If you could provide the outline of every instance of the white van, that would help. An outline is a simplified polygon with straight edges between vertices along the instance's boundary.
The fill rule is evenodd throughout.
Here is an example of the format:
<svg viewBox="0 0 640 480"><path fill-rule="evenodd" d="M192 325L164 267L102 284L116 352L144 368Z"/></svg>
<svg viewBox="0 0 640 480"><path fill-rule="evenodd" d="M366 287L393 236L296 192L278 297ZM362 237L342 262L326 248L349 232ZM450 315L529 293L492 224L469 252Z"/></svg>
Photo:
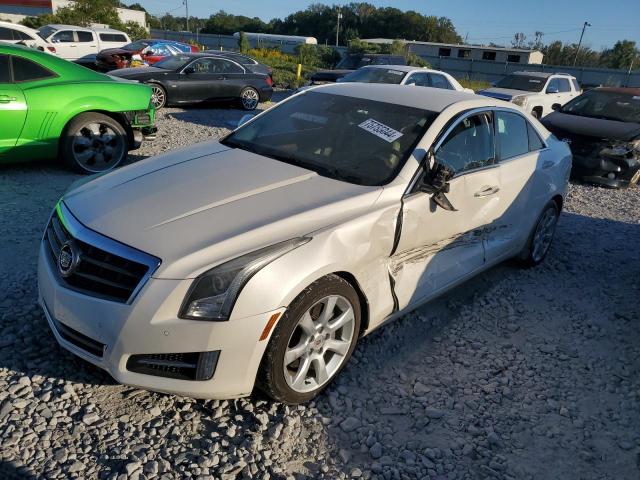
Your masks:
<svg viewBox="0 0 640 480"><path fill-rule="evenodd" d="M75 61L84 59L89 60L93 58L99 51L109 48L119 48L131 42L129 36L124 32L112 29L104 28L90 28L67 25L55 25L42 26L38 31L38 35L46 41L54 45L59 56L68 60Z"/></svg>
<svg viewBox="0 0 640 480"><path fill-rule="evenodd" d="M25 26L8 22L0 21L0 42L6 42L14 44L18 44L50 53L55 54L57 49L52 44L47 42L39 36L37 31Z"/></svg>

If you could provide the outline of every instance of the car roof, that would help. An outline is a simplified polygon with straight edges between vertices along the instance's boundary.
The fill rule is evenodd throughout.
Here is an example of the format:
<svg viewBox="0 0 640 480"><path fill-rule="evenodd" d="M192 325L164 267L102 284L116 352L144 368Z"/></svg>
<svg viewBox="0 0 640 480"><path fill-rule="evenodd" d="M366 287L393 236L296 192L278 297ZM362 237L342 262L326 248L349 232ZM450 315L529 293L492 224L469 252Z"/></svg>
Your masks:
<svg viewBox="0 0 640 480"><path fill-rule="evenodd" d="M627 94L635 96L640 96L640 87L599 87L594 90L616 93Z"/></svg>
<svg viewBox="0 0 640 480"><path fill-rule="evenodd" d="M440 71L423 67L404 65L368 65L360 68L363 69L387 69L400 71L405 72L421 71L425 72L442 73L447 73Z"/></svg>
<svg viewBox="0 0 640 480"><path fill-rule="evenodd" d="M8 22L0 20L0 26L11 28L13 28L17 30L21 30L29 32L34 32L35 30L29 27L23 25L10 22Z"/></svg>
<svg viewBox="0 0 640 480"><path fill-rule="evenodd" d="M126 34L126 32L110 28L95 28L93 29L95 32L104 33L117 33Z"/></svg>
<svg viewBox="0 0 640 480"><path fill-rule="evenodd" d="M520 75L537 77L542 78L548 78L554 76L576 78L571 75L566 73L554 72L548 72L526 71L517 71L512 73L514 75Z"/></svg>
<svg viewBox="0 0 640 480"><path fill-rule="evenodd" d="M418 93L416 89L401 85L390 84L358 83L345 82L341 83L328 84L315 87L305 91L314 91L384 102L423 109L436 112L440 112L452 104L467 101L471 102L470 108L486 106L490 107L497 106L510 108L514 105L506 102L461 91L440 89L429 87L421 87Z"/></svg>
<svg viewBox="0 0 640 480"><path fill-rule="evenodd" d="M57 30L70 29L82 31L92 31L92 29L91 28L75 26L76 25L56 24L47 24L49 25L44 25L44 27L49 27Z"/></svg>

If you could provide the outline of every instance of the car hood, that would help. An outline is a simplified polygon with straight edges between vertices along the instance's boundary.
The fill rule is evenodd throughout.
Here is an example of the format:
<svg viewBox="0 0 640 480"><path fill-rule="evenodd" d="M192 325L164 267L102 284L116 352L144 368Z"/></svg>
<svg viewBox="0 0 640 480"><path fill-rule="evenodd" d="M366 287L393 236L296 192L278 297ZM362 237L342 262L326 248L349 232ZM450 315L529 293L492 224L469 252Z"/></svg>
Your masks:
<svg viewBox="0 0 640 480"><path fill-rule="evenodd" d="M216 263L256 249L295 237L304 235L352 216L363 215L373 204L383 188L361 186L323 177L312 171L238 149L233 149L216 142L206 142L164 155L148 159L104 175L69 192L63 197L63 201L78 220L90 229L160 258L163 263L154 275L158 278L191 278Z"/></svg>
<svg viewBox="0 0 640 480"><path fill-rule="evenodd" d="M553 112L542 120L545 127L558 136L562 138L565 134L570 134L611 140L628 141L632 140L640 135L640 124L636 123L594 118L567 114L560 112Z"/></svg>
<svg viewBox="0 0 640 480"><path fill-rule="evenodd" d="M499 88L490 88L477 92L477 94L506 101L511 101L514 97L518 96L533 95L537 92L530 92L519 90Z"/></svg>

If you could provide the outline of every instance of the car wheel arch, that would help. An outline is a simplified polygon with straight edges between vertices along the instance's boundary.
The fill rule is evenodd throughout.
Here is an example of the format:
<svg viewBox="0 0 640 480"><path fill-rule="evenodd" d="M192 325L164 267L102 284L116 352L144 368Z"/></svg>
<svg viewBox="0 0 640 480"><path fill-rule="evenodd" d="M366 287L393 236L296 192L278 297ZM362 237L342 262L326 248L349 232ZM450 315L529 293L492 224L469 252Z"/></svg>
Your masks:
<svg viewBox="0 0 640 480"><path fill-rule="evenodd" d="M62 146L61 140L69 125L77 116L87 113L95 113L104 115L109 117L120 124L127 134L127 140L129 145L132 145L134 140L134 134L133 129L123 113L96 109L88 110L76 112L67 118L61 131L58 140L58 149Z"/></svg>

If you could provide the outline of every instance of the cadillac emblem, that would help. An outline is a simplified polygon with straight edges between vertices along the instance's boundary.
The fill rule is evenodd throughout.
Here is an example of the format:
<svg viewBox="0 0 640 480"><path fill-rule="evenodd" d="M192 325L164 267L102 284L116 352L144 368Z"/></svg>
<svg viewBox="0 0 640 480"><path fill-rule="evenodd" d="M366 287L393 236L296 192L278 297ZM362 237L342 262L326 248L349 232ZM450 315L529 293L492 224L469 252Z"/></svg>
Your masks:
<svg viewBox="0 0 640 480"><path fill-rule="evenodd" d="M59 255L58 260L58 269L60 273L63 277L67 277L71 275L75 268L78 258L77 254L72 243L67 242L62 245Z"/></svg>

